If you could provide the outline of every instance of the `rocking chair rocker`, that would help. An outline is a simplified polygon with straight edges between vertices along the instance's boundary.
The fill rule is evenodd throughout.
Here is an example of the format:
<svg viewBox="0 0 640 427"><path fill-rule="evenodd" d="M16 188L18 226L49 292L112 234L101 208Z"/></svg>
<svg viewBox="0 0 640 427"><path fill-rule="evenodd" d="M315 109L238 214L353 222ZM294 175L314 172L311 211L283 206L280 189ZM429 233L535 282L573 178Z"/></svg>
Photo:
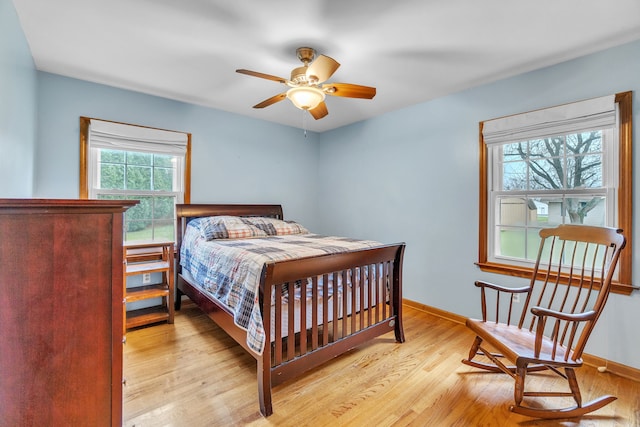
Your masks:
<svg viewBox="0 0 640 427"><path fill-rule="evenodd" d="M611 228L576 225L561 225L556 228L540 230L541 242L530 285L519 288L510 288L480 281L474 283L481 291L482 320L468 319L465 324L477 335L466 360L461 360L464 364L494 372L505 372L515 380L514 403L510 408L512 412L538 418L565 418L578 417L601 408L617 398L607 395L583 404L574 369L582 366L582 353L608 298L613 274L625 241L622 231ZM549 370L568 380L569 391L525 391L526 373ZM576 406L559 409L549 409L523 405L523 397L573 397ZM517 319L517 294L526 297L517 325L511 323ZM495 319L487 320L487 304L495 305ZM487 357L487 362L473 359L478 355ZM500 296L504 297L501 305Z"/></svg>

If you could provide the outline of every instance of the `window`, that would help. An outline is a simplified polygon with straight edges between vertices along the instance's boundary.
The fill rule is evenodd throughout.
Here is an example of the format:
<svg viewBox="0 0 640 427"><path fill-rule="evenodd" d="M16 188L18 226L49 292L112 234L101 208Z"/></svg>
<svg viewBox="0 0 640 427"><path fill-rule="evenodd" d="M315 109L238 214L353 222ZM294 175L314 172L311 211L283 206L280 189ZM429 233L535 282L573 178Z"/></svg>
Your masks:
<svg viewBox="0 0 640 427"><path fill-rule="evenodd" d="M627 247L622 253L615 292L626 293L631 292L631 179L631 92L618 94L482 122L480 136L480 213L479 266L485 271L521 276L525 276L531 271L538 250L540 229L564 223L573 223L615 227L622 228L627 238Z"/></svg>
<svg viewBox="0 0 640 427"><path fill-rule="evenodd" d="M125 212L124 240L175 240L175 203L189 203L190 173L190 134L80 117L81 163L81 180L80 197L95 199L134 199L141 202Z"/></svg>

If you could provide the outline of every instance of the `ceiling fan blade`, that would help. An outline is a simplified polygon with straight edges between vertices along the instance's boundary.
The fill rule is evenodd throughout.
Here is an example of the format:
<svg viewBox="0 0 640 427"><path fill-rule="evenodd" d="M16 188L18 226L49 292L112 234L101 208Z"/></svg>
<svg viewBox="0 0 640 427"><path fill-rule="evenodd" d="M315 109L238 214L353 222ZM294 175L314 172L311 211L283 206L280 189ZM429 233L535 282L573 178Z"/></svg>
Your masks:
<svg viewBox="0 0 640 427"><path fill-rule="evenodd" d="M261 102L253 106L253 108L263 108L269 106L285 99L286 97L286 93L281 93L277 95L276 95Z"/></svg>
<svg viewBox="0 0 640 427"><path fill-rule="evenodd" d="M308 110L310 113L314 118L314 119L318 120L326 116L328 113L327 107L324 101L318 104L314 109L310 110Z"/></svg>
<svg viewBox="0 0 640 427"><path fill-rule="evenodd" d="M306 73L308 79L311 79L311 75L318 79L315 84L323 82L330 78L334 73L340 66L338 62L331 58L327 56L323 55L319 55L308 67Z"/></svg>
<svg viewBox="0 0 640 427"><path fill-rule="evenodd" d="M281 77L271 75L253 71L244 69L237 69L236 72L247 75L266 79L278 82L285 84L287 80Z"/></svg>
<svg viewBox="0 0 640 427"><path fill-rule="evenodd" d="M323 91L329 95L336 96L353 98L372 99L376 94L376 88L366 86L343 83L330 83L322 86Z"/></svg>

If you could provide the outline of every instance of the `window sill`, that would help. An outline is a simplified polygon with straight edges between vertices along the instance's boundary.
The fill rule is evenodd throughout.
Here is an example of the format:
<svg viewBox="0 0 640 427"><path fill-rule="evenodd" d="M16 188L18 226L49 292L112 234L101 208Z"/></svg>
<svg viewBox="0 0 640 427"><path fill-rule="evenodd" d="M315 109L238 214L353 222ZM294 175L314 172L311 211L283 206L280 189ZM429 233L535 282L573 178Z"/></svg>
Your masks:
<svg viewBox="0 0 640 427"><path fill-rule="evenodd" d="M504 264L485 262L476 262L476 264L482 271L492 273L524 278L530 279L533 270L531 268L521 267ZM640 287L634 286L627 284L623 284L616 282L612 282L611 292L616 294L629 295L635 290L640 290ZM567 283L561 275L560 279L560 283Z"/></svg>

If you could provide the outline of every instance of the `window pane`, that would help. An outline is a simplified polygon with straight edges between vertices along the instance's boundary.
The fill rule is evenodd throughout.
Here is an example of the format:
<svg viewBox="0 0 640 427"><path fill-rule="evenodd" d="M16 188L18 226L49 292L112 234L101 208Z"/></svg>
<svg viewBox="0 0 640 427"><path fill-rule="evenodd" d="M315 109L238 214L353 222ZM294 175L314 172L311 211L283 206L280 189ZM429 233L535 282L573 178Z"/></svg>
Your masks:
<svg viewBox="0 0 640 427"><path fill-rule="evenodd" d="M173 160L175 156L167 155L163 155L155 154L153 158L153 162L154 166L159 167L167 167L171 168L174 167L174 162L171 160Z"/></svg>
<svg viewBox="0 0 640 427"><path fill-rule="evenodd" d="M522 160L521 162L507 162L503 164L503 172L502 187L504 191L513 190L526 190L527 180L527 164Z"/></svg>
<svg viewBox="0 0 640 427"><path fill-rule="evenodd" d="M116 150L100 149L100 161L104 163L125 163L125 152Z"/></svg>
<svg viewBox="0 0 640 427"><path fill-rule="evenodd" d="M528 225L538 228L547 227L549 226L549 205L546 201L541 198L531 198L528 203L530 207L529 218Z"/></svg>
<svg viewBox="0 0 640 427"><path fill-rule="evenodd" d="M567 135L566 139L568 154L577 154L598 153L602 152L602 131L594 131L592 132L585 132Z"/></svg>
<svg viewBox="0 0 640 427"><path fill-rule="evenodd" d="M563 183L564 163L563 158L553 157L531 161L530 165L529 188L533 190L556 189L564 187Z"/></svg>
<svg viewBox="0 0 640 427"><path fill-rule="evenodd" d="M544 197L539 199L539 204L545 204L547 213L546 218L546 227L555 227L559 225L564 223L564 217L563 198L552 198Z"/></svg>
<svg viewBox="0 0 640 427"><path fill-rule="evenodd" d="M153 219L169 219L173 220L175 216L175 197L155 197L154 214Z"/></svg>
<svg viewBox="0 0 640 427"><path fill-rule="evenodd" d="M149 228L148 232L144 231L152 225L152 219L153 197L145 197L127 196L126 199L131 200L139 200L140 203L128 209L125 213L125 220L126 240L137 240L145 238L148 234L147 238L151 238L151 231ZM135 232L136 234L133 238L131 234Z"/></svg>
<svg viewBox="0 0 640 427"><path fill-rule="evenodd" d="M173 220L160 220L154 222L154 234L153 238L157 240L175 240L174 229L174 224Z"/></svg>
<svg viewBox="0 0 640 427"><path fill-rule="evenodd" d="M571 157L567 159L567 188L600 188L603 186L602 175L602 154L592 154L583 156Z"/></svg>
<svg viewBox="0 0 640 427"><path fill-rule="evenodd" d="M152 168L148 167L132 166L127 166L127 178L126 176L127 189L132 190L152 190L151 180L151 176Z"/></svg>
<svg viewBox="0 0 640 427"><path fill-rule="evenodd" d="M535 159L550 157L564 157L564 138L558 136L548 138L538 139L529 141L530 158Z"/></svg>
<svg viewBox="0 0 640 427"><path fill-rule="evenodd" d="M174 169L166 168L162 168L154 167L153 186L153 190L168 191L173 191L173 185Z"/></svg>
<svg viewBox="0 0 640 427"><path fill-rule="evenodd" d="M501 227L498 228L499 238L499 248L497 251L497 255L505 257L524 259L531 261L535 261L538 251L540 242L539 229L518 229Z"/></svg>
<svg viewBox="0 0 640 427"><path fill-rule="evenodd" d="M506 144L502 146L503 158L505 162L510 161L518 160L527 158L527 141L523 142L513 143Z"/></svg>
<svg viewBox="0 0 640 427"><path fill-rule="evenodd" d="M125 189L124 178L125 175L124 171L125 166L122 164L106 164L102 163L100 167L100 188L105 189Z"/></svg>
<svg viewBox="0 0 640 427"><path fill-rule="evenodd" d="M524 229L512 229L499 227L499 245L500 243L499 255L516 258L524 258L526 253L525 247L526 241L525 233Z"/></svg>
<svg viewBox="0 0 640 427"><path fill-rule="evenodd" d="M136 152L127 152L127 163L130 164L146 166L151 166L152 164L153 154L148 153Z"/></svg>
<svg viewBox="0 0 640 427"><path fill-rule="evenodd" d="M536 228L537 229L531 229L527 230L526 255L525 259L531 261L535 261L537 257L539 249L541 239L539 234L540 230Z"/></svg>
<svg viewBox="0 0 640 427"><path fill-rule="evenodd" d="M529 210L526 199L520 198L500 198L499 203L500 208L499 215L499 225L521 226L525 226L527 222L527 217Z"/></svg>
<svg viewBox="0 0 640 427"><path fill-rule="evenodd" d="M569 197L565 199L565 203L568 219L566 223L591 225L598 226L603 226L606 224L605 211L605 197L599 196L593 197L588 196L584 197Z"/></svg>

